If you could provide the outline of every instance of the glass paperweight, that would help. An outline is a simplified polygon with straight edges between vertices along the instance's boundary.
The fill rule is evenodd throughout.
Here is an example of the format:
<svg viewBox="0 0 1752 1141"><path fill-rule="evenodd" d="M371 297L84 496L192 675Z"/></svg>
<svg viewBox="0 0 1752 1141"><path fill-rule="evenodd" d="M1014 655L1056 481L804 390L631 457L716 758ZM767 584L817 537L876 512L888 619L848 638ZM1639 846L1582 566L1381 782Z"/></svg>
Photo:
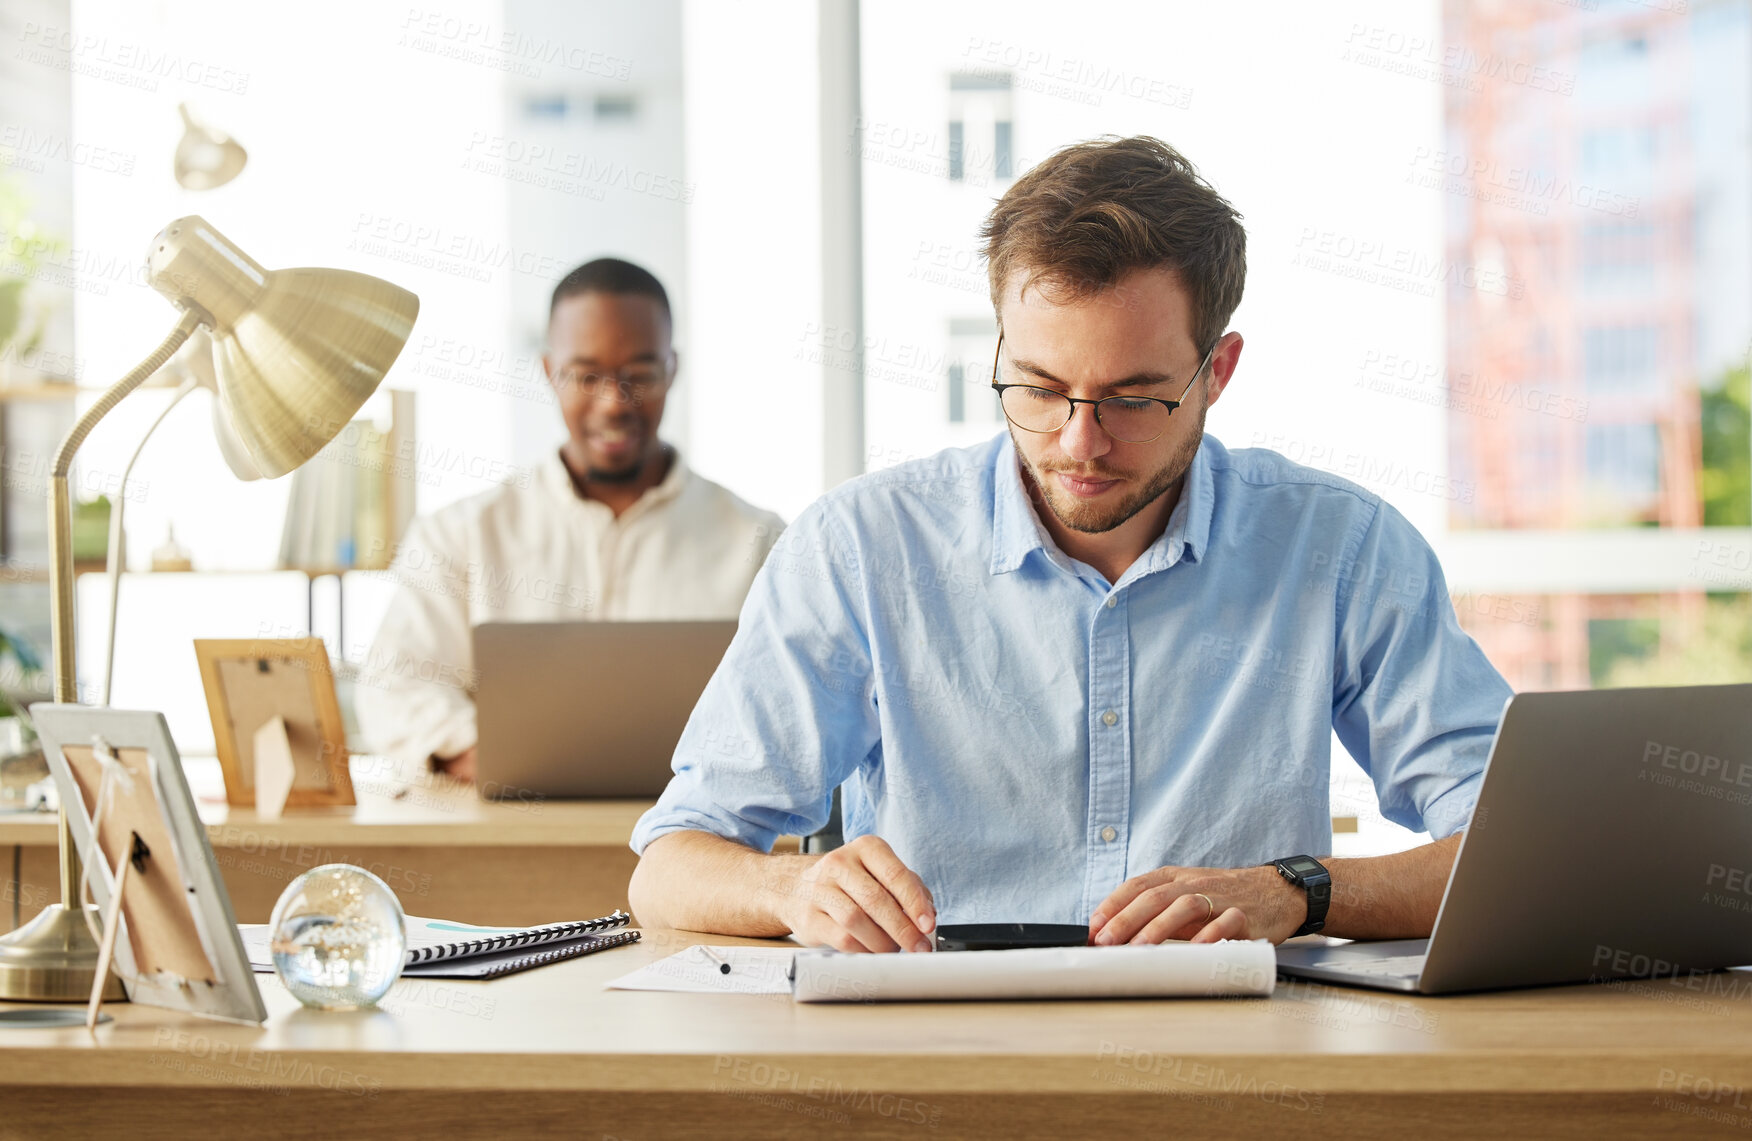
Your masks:
<svg viewBox="0 0 1752 1141"><path fill-rule="evenodd" d="M306 1006L326 1010L346 1010L373 1006L399 977L405 963L406 931L403 909L392 890L377 876L355 865L332 864L315 867L293 881L275 904L269 924L274 970L287 989Z"/></svg>

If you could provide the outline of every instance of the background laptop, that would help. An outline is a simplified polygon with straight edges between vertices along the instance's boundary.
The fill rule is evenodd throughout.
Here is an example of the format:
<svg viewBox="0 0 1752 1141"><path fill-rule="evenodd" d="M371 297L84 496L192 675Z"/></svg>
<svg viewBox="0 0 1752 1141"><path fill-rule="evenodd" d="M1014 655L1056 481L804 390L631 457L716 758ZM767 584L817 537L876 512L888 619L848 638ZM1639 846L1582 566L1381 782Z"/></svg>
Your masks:
<svg viewBox="0 0 1752 1141"><path fill-rule="evenodd" d="M1752 684L1520 694L1506 704L1479 794L1430 939L1364 943L1282 945L1277 952L1281 975L1428 994L1679 973L1752 963L1752 696Z"/></svg>
<svg viewBox="0 0 1752 1141"><path fill-rule="evenodd" d="M525 798L529 796L655 799L669 782L671 758L689 715L732 639L737 623L732 621L488 623L473 628L478 741L477 784L483 796Z"/></svg>

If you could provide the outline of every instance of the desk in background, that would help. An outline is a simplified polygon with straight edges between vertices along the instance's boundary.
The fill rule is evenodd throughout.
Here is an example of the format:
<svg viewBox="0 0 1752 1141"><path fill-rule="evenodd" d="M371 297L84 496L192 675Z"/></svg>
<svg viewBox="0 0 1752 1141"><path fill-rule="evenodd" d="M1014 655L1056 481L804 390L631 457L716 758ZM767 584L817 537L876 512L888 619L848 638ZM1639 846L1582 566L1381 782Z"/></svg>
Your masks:
<svg viewBox="0 0 1752 1141"><path fill-rule="evenodd" d="M237 1137L374 1136L660 1138L996 1137L1553 1138L1747 1136L1752 1104L1752 971L1706 976L1707 986L1658 981L1430 998L1285 982L1272 999L795 1006L784 996L709 996L602 990L604 982L701 938L655 930L639 944L485 983L401 980L376 1012L330 1015L301 1010L272 976L259 976L271 1018L263 1028L222 1024L126 1003L107 1007L117 1021L98 1030L0 1031L0 1127L33 1137L95 1137L125 1124L130 1137L188 1137L210 1132L215 1121Z"/></svg>
<svg viewBox="0 0 1752 1141"><path fill-rule="evenodd" d="M480 800L472 790L439 777L407 784L387 780L353 759L358 805L346 808L290 809L278 820L262 820L252 811L200 799L198 805L239 922L266 922L274 902L292 879L312 867L336 861L364 866L388 882L409 913L490 925L523 925L591 917L626 907L626 887L637 859L626 844L649 801ZM15 889L23 920L59 897L55 818L52 814L0 815L0 883L11 884L14 856L21 867ZM217 793L217 764L209 758L191 758L185 763L196 793ZM0 902L0 929L9 929L12 898Z"/></svg>

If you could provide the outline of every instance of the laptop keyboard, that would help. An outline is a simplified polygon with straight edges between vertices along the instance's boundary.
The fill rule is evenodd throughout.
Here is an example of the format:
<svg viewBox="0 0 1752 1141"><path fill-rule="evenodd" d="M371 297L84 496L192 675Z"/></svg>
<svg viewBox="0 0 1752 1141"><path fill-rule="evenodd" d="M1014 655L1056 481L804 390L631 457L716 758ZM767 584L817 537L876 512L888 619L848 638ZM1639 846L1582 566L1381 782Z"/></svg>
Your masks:
<svg viewBox="0 0 1752 1141"><path fill-rule="evenodd" d="M1425 963L1426 954L1414 954L1371 959L1359 957L1355 959L1332 960L1330 965L1345 972L1372 976L1397 976L1410 977L1419 975Z"/></svg>

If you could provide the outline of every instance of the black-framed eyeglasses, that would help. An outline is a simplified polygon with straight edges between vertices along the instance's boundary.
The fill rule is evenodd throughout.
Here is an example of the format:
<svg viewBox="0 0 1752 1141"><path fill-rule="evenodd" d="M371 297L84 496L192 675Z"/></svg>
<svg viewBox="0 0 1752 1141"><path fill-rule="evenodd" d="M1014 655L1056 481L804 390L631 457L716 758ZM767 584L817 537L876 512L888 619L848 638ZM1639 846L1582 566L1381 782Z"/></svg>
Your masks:
<svg viewBox="0 0 1752 1141"><path fill-rule="evenodd" d="M563 385L576 388L588 397L594 397L611 390L617 392L622 400L632 403L639 403L664 391L673 378L673 361L636 363L612 372L598 372L575 366L564 366L555 377Z"/></svg>
<svg viewBox="0 0 1752 1141"><path fill-rule="evenodd" d="M1137 396L1117 396L1096 400L1072 398L1061 392L1034 385L1000 383L998 377L1003 338L1002 332L994 356L991 388L997 393L1006 418L1018 428L1032 433L1047 434L1057 432L1071 421L1077 404L1092 404L1097 424L1117 441L1132 443L1152 442L1166 431L1172 412L1183 404L1186 396L1210 362L1216 346L1212 345L1179 398L1174 400Z"/></svg>

